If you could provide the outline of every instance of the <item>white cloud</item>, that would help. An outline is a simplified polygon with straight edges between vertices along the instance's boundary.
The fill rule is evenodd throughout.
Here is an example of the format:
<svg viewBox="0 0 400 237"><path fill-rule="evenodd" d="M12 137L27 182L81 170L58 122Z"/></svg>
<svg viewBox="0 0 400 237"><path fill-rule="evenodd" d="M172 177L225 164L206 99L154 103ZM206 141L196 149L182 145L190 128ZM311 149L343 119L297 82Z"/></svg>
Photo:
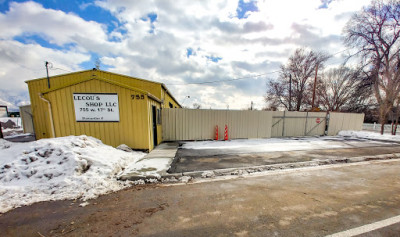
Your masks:
<svg viewBox="0 0 400 237"><path fill-rule="evenodd" d="M46 9L40 4L33 2L28 2L22 3L10 2L9 11L4 14L0 14L0 28L8 30L4 31L0 31L0 37L3 39L11 39L15 36L22 35L37 34L41 35L53 44L61 45L78 42L78 38L85 38L86 40L95 35L92 40L97 40L105 42L107 38L102 25L96 22L91 21L91 22L84 21L83 19L72 13L66 13L59 10Z"/></svg>
<svg viewBox="0 0 400 237"><path fill-rule="evenodd" d="M37 73L22 67L43 68L43 61L52 57L52 61L72 70L79 70L79 63L88 60L90 52L100 55L102 64L111 66L111 71L162 82L168 86L178 100L182 101L187 94L191 96L191 104L195 102L201 104L203 108L220 108L241 109L249 107L251 101L255 102L257 108L262 108L267 78L276 76L272 74L259 78L211 84L182 86L178 84L225 80L274 71L279 69L279 63L284 63L295 48L305 46L315 49L335 53L344 49L340 37L343 28L350 16L368 2L363 0L340 0L332 1L327 8L320 9L321 2L313 0L295 1L287 0L273 1L261 0L256 3L260 11L249 12L246 19L238 19L235 12L239 2L230 0L212 1L159 0L147 1L102 0L94 2L94 5L109 11L120 21L118 28L109 34L103 25L94 21L87 21L74 14L45 8L41 5L33 2L19 3L10 3L10 11L0 15L0 27L10 29L0 32L0 50L12 52L14 61L3 55L0 59L7 67L0 70L0 80L17 77L24 80L36 77ZM15 42L12 37L37 34L52 43L60 46L73 44L60 50L47 48L34 44L24 44ZM154 22L150 21L149 14L157 14L157 18ZM187 57L187 48L193 49L193 54ZM218 62L213 62L210 57L221 58ZM14 70L22 71L13 75ZM31 54L24 55L25 50ZM10 85L10 88L19 87Z"/></svg>
<svg viewBox="0 0 400 237"><path fill-rule="evenodd" d="M45 64L44 66L45 61L58 62L53 64L54 67L62 68L70 71L79 70L78 64L89 59L91 56L81 53L71 51L67 52L46 48L36 44L25 44L10 40L0 40L0 76L3 90L15 91L20 92L28 89L24 81L40 77L46 77ZM67 72L63 71L58 71L50 70L50 75L53 75Z"/></svg>

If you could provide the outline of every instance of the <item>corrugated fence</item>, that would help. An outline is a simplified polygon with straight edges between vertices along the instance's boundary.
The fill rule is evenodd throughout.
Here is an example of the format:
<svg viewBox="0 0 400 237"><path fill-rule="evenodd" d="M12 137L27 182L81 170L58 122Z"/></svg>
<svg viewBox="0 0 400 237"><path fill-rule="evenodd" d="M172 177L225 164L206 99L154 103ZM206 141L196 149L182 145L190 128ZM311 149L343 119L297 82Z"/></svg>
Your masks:
<svg viewBox="0 0 400 237"><path fill-rule="evenodd" d="M224 140L225 124L228 128L228 135L229 139L245 138L262 138L279 137L300 136L329 135L335 135L341 130L361 130L365 114L341 113L312 112L250 111L218 110L186 109L163 109L162 113L163 141L188 140L202 140L215 139L216 133L216 126L218 126L219 140Z"/></svg>
<svg viewBox="0 0 400 237"><path fill-rule="evenodd" d="M357 131L362 130L362 127L364 119L364 114L348 113L337 113L333 112L331 113L330 114L329 123L327 135L337 135L338 132L342 130L353 130Z"/></svg>
<svg viewBox="0 0 400 237"><path fill-rule="evenodd" d="M273 118L272 131L271 136L274 137L304 136L324 135L327 119L326 120L327 112L305 112L273 111Z"/></svg>

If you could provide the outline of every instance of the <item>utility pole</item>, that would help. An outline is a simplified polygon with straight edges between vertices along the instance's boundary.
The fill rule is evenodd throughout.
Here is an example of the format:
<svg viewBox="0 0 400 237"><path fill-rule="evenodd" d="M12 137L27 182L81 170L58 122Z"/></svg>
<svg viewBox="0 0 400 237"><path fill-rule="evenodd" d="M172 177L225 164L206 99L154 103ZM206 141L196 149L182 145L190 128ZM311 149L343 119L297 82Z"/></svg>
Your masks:
<svg viewBox="0 0 400 237"><path fill-rule="evenodd" d="M312 105L312 110L311 108L312 112L314 109L315 93L316 90L317 76L319 63L318 65L318 62L316 66L315 77L313 90Z"/></svg>
<svg viewBox="0 0 400 237"><path fill-rule="evenodd" d="M291 90L292 82L292 77L290 73L289 75L289 80L290 78L289 83L289 111L293 110L292 109L291 102L291 96L292 98L291 92L292 88Z"/></svg>
<svg viewBox="0 0 400 237"><path fill-rule="evenodd" d="M250 110L253 110L253 101L251 101L251 105Z"/></svg>
<svg viewBox="0 0 400 237"><path fill-rule="evenodd" d="M185 97L182 103L182 107L185 108L184 105L185 102L187 98L190 98L190 96L185 96Z"/></svg>
<svg viewBox="0 0 400 237"><path fill-rule="evenodd" d="M50 88L50 83L48 70L48 66L49 62L47 61L46 60L45 64L47 76L48 88Z"/></svg>

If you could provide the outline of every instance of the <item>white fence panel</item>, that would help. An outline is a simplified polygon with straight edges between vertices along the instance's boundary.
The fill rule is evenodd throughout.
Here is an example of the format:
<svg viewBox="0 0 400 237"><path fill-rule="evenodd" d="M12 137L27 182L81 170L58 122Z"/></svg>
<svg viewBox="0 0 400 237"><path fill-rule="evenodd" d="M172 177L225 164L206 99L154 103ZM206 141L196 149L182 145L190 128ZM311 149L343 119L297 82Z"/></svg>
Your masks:
<svg viewBox="0 0 400 237"><path fill-rule="evenodd" d="M225 125L228 125L228 135L229 139L244 138L267 138L271 137L272 111L243 111L221 110L184 109L166 109L168 108L162 110L163 122L163 141L186 140L200 140L215 139L216 126L218 126L219 134L219 140L223 140Z"/></svg>
<svg viewBox="0 0 400 237"><path fill-rule="evenodd" d="M262 138L277 137L308 136L325 135L326 131L328 116L329 120L327 135L335 135L342 130L361 130L364 118L364 114L342 113L330 112L329 115L325 112L312 112L250 111L218 110L186 109L169 109L165 108L162 112L163 138L164 141L186 140L204 140L215 139L216 127L218 125L219 135L219 140L224 140L224 129L226 124L228 127L228 135L229 139L245 138Z"/></svg>

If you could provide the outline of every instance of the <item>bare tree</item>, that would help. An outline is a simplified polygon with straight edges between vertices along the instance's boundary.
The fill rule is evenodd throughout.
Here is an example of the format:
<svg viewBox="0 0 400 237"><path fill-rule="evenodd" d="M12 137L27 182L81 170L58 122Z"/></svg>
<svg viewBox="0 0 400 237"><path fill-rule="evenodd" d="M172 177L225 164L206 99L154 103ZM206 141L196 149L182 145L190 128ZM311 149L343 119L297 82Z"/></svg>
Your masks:
<svg viewBox="0 0 400 237"><path fill-rule="evenodd" d="M288 60L287 65L281 65L281 71L277 80L270 80L267 86L267 94L265 98L266 102L275 107L283 107L288 110L294 110L299 111L309 106L305 97L312 96L305 92L313 83L311 79L315 76L317 65L320 69L323 68L323 64L329 57L325 53L312 51L307 50L303 48L298 48Z"/></svg>
<svg viewBox="0 0 400 237"><path fill-rule="evenodd" d="M193 103L193 109L201 109L201 105L197 103Z"/></svg>
<svg viewBox="0 0 400 237"><path fill-rule="evenodd" d="M333 68L322 74L319 86L317 91L320 104L324 110L333 111L352 110L349 108L353 108L359 106L363 106L370 96L370 94L366 93L363 75L361 71L348 68L347 67L342 66L338 68Z"/></svg>
<svg viewBox="0 0 400 237"><path fill-rule="evenodd" d="M387 122L389 113L392 109L398 97L400 90L400 55L399 57L400 43L399 39L400 33L400 2L392 0L387 1L380 0L372 2L370 6L365 7L351 18L344 29L345 39L347 46L358 50L355 55L359 55L363 64L363 69L373 83L373 89L375 97L379 106L379 118L381 125L381 135L384 131L384 124Z"/></svg>

